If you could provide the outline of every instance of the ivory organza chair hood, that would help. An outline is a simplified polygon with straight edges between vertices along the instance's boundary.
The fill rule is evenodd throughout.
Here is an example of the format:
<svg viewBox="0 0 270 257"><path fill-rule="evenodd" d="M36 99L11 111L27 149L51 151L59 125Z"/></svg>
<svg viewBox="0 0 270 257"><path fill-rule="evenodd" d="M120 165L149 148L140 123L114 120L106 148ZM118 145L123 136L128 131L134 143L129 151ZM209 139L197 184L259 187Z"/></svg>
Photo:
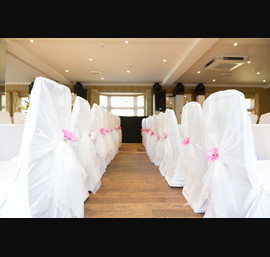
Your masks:
<svg viewBox="0 0 270 257"><path fill-rule="evenodd" d="M94 131L96 131L96 138L94 142L95 144L98 161L100 169L100 173L103 175L105 171L107 165L106 162L107 153L107 149L105 141L105 136L100 132L102 128L103 129L104 129L101 117L102 117L102 113L101 107L94 103L91 109L91 126Z"/></svg>
<svg viewBox="0 0 270 257"><path fill-rule="evenodd" d="M73 107L69 129L75 138L75 141L72 145L77 156L77 157L86 171L87 177L85 181L85 186L88 191L95 193L99 188L101 184L100 180L102 175L100 172L97 157L96 151L94 143L94 138L91 134L92 131L91 126L91 114L89 102L78 95L75 99L74 105Z"/></svg>
<svg viewBox="0 0 270 257"><path fill-rule="evenodd" d="M17 176L7 195L3 204L0 210L0 215L6 217L84 217L84 203L86 196L83 180L87 177L83 167L77 158L71 146L71 142L65 138L62 129L67 129L71 113L71 93L68 87L62 85L48 79L38 77L35 80L31 95L31 101L28 112L20 151L17 169Z"/></svg>
<svg viewBox="0 0 270 257"><path fill-rule="evenodd" d="M265 113L261 115L259 120L259 124L270 124L270 112L266 113Z"/></svg>
<svg viewBox="0 0 270 257"><path fill-rule="evenodd" d="M237 217L270 217L270 196L269 191L270 179L270 164L261 163L261 170L259 170L256 161L252 131L250 118L246 110L244 94L236 90L226 90L217 92L210 95L203 104L203 127L206 150L207 150L206 157L208 160L208 167L207 172L203 179L204 186L203 191L203 195L207 202L206 209L204 217L226 217L230 218Z"/></svg>
<svg viewBox="0 0 270 257"><path fill-rule="evenodd" d="M184 127L183 132L182 144L184 145L183 158L182 158L185 182L182 192L184 196L192 208L195 213L205 213L205 201L202 197L202 181L207 169L207 164L205 154L206 153L202 136L202 126L203 116L202 109L200 104L196 102L190 102L183 106L182 112L181 125Z"/></svg>
<svg viewBox="0 0 270 257"><path fill-rule="evenodd" d="M166 175L164 175L167 182L171 187L181 187L185 184L185 179L183 175L183 170L181 166L183 155L183 146L181 143L177 120L174 111L169 109L166 109L164 117L164 125L163 123L165 135L166 136L162 136L162 141L164 153L164 157L166 164L166 170L162 172Z"/></svg>

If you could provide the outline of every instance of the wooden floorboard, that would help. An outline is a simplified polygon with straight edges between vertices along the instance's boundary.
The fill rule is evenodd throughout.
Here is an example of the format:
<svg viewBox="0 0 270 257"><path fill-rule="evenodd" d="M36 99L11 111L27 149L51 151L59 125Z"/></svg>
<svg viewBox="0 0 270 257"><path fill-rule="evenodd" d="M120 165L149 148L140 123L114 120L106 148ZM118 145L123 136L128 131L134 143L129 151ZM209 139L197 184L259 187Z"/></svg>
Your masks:
<svg viewBox="0 0 270 257"><path fill-rule="evenodd" d="M85 203L85 218L202 218L204 214L195 214L189 205L184 206L186 201L182 194L182 188L171 188L159 171L158 167L153 164L149 159L142 144L130 143L123 143L118 153L108 166L101 180L101 186L95 195L90 193L89 197Z"/></svg>

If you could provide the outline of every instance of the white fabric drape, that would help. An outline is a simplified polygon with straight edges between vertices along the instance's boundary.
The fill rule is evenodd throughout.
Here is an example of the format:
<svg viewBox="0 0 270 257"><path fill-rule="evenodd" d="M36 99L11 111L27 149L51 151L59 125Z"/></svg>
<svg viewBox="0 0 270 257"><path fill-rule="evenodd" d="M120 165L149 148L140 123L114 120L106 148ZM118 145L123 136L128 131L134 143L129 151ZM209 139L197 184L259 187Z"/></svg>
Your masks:
<svg viewBox="0 0 270 257"><path fill-rule="evenodd" d="M145 143L145 148L150 160L157 166L159 166L159 169L162 176L164 176L168 184L172 187L178 187L184 185L183 170L181 164L182 153L183 148L180 143L180 137L179 130L175 114L173 110L167 109L164 113L162 112L157 115L150 116L145 119L144 123L143 132Z"/></svg>
<svg viewBox="0 0 270 257"><path fill-rule="evenodd" d="M183 154L185 156L182 158L185 181L185 184L182 191L183 194L195 213L205 213L205 201L202 197L202 181L207 169L207 163L205 157L206 152L203 144L202 135L202 121L203 123L202 109L200 104L196 102L189 102L183 107L182 112L181 127L184 127L185 129L183 133L182 142L185 142ZM184 141L186 138L186 142Z"/></svg>
<svg viewBox="0 0 270 257"><path fill-rule="evenodd" d="M84 99L78 96L77 96L75 100L72 112L70 124L70 129L69 129L75 138L76 139L74 144L72 144L74 150L79 160L86 171L87 177L85 181L84 180L86 189L94 193L98 190L101 184L100 180L101 176L96 155L96 151L94 143L89 135L91 134L91 117L90 106L88 102Z"/></svg>
<svg viewBox="0 0 270 257"><path fill-rule="evenodd" d="M259 124L270 124L270 112L266 113L261 115L259 120Z"/></svg>
<svg viewBox="0 0 270 257"><path fill-rule="evenodd" d="M67 87L47 79L39 77L35 79L33 88L31 92L31 104L28 111L28 116L26 120L17 169L17 175L15 180L4 200L3 205L0 211L0 215L6 215L9 217L84 217L84 202L86 195L83 184L86 174L69 143L64 141L62 129L67 127L69 122L71 111L71 92Z"/></svg>
<svg viewBox="0 0 270 257"><path fill-rule="evenodd" d="M164 119L164 131L168 136L162 141L164 150L164 157L166 161L166 167L165 178L169 185L173 187L178 187L184 185L185 179L183 175L183 169L178 163L182 164L183 152L183 146L181 143L177 120L174 111L166 108Z"/></svg>
<svg viewBox="0 0 270 257"><path fill-rule="evenodd" d="M270 139L270 124L252 124L252 129L254 140L255 149L256 155L258 160L270 160L270 143L269 145Z"/></svg>
<svg viewBox="0 0 270 257"><path fill-rule="evenodd" d="M7 111L0 111L0 124L10 124L12 123L10 113Z"/></svg>
<svg viewBox="0 0 270 257"><path fill-rule="evenodd" d="M205 144L207 151L214 148L218 149L219 158L212 162L208 160L208 168L205 176L203 180L203 195L207 201L205 217L245 217L251 208L258 192L258 178L256 174L255 155L254 147L251 128L251 122L246 110L244 102L244 96L241 92L234 90L218 91L210 95L203 104L203 127Z"/></svg>

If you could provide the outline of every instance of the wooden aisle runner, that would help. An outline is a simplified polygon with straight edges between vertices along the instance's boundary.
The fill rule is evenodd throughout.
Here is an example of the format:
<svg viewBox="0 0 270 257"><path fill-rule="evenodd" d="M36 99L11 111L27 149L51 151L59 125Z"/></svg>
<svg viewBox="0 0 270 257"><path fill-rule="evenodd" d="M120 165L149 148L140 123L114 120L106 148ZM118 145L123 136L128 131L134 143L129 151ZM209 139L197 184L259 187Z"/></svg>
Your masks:
<svg viewBox="0 0 270 257"><path fill-rule="evenodd" d="M149 159L142 144L138 143L122 143L119 152L108 166L102 178L100 187L96 194L90 194L85 204L85 218L174 218L202 218L204 214L195 214L189 205L185 206L186 201L182 194L182 188L170 188L163 176L160 174L159 170Z"/></svg>

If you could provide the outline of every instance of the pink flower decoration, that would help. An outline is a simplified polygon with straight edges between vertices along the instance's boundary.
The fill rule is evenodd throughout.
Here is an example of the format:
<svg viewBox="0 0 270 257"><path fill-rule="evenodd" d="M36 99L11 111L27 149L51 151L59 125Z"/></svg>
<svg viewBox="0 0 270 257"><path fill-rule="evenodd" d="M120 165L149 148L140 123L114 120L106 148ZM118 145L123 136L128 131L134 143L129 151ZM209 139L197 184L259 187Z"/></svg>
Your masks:
<svg viewBox="0 0 270 257"><path fill-rule="evenodd" d="M69 130L62 129L62 131L64 134L64 138L68 140L68 141L75 142L75 139L72 134Z"/></svg>
<svg viewBox="0 0 270 257"><path fill-rule="evenodd" d="M158 133L157 138L158 142L160 139L160 135Z"/></svg>
<svg viewBox="0 0 270 257"><path fill-rule="evenodd" d="M190 143L189 139L190 141L190 137L186 137L182 142L185 146L186 145Z"/></svg>
<svg viewBox="0 0 270 257"><path fill-rule="evenodd" d="M165 133L162 138L163 139L167 138L167 133Z"/></svg>
<svg viewBox="0 0 270 257"><path fill-rule="evenodd" d="M95 131L92 131L89 135L90 138L93 143L97 135Z"/></svg>
<svg viewBox="0 0 270 257"><path fill-rule="evenodd" d="M107 131L105 132L110 133L110 130L108 129L105 130Z"/></svg>
<svg viewBox="0 0 270 257"><path fill-rule="evenodd" d="M209 150L208 150L206 155L206 159L213 162L214 161L218 159L219 157L218 150L217 148L213 148Z"/></svg>
<svg viewBox="0 0 270 257"><path fill-rule="evenodd" d="M150 137L151 136L155 135L154 134L154 131L151 131Z"/></svg>
<svg viewBox="0 0 270 257"><path fill-rule="evenodd" d="M145 130L147 134L150 130L151 129L145 129Z"/></svg>
<svg viewBox="0 0 270 257"><path fill-rule="evenodd" d="M121 130L121 126L120 126L116 129Z"/></svg>
<svg viewBox="0 0 270 257"><path fill-rule="evenodd" d="M144 130L142 127L141 129L142 133Z"/></svg>
<svg viewBox="0 0 270 257"><path fill-rule="evenodd" d="M102 128L101 127L100 132L103 136L106 136L107 132L106 133L106 129Z"/></svg>
<svg viewBox="0 0 270 257"><path fill-rule="evenodd" d="M111 133L113 130L114 129L110 129Z"/></svg>

